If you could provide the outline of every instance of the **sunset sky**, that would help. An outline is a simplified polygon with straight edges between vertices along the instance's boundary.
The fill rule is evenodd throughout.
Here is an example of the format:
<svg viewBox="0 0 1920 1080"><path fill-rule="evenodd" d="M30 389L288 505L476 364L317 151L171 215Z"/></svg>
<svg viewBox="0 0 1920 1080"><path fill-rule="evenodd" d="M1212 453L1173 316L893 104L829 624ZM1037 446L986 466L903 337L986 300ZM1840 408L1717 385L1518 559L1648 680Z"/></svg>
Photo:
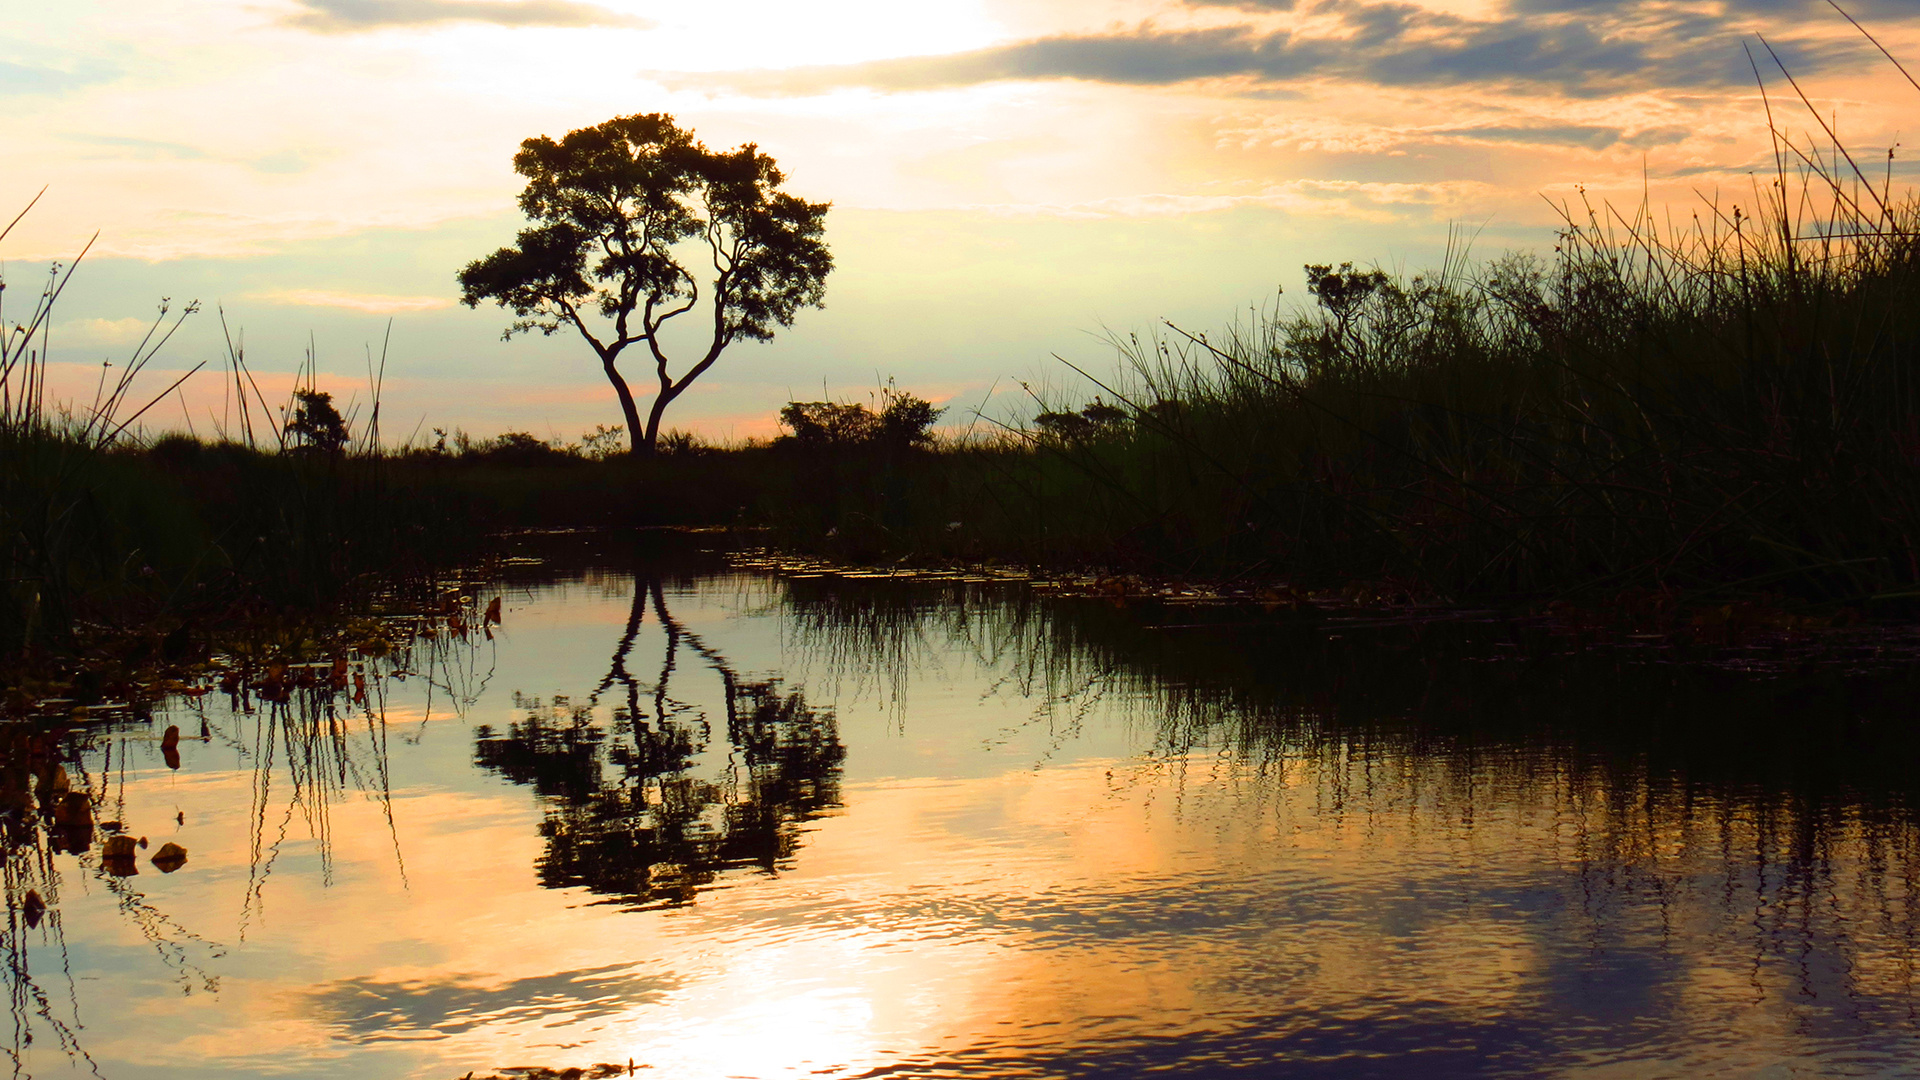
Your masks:
<svg viewBox="0 0 1920 1080"><path fill-rule="evenodd" d="M620 417L611 391L577 338L499 340L506 313L457 306L453 273L514 235L517 143L635 112L668 111L715 148L753 141L782 164L794 193L835 204L826 228L838 262L826 299L771 345L740 344L667 415L669 424L719 438L772 434L772 414L789 398L863 395L883 378L954 407L947 420L1017 411L1020 381L1074 390L1054 353L1098 370L1114 364L1101 335L1151 329L1162 318L1206 330L1301 287L1301 263L1349 260L1414 270L1436 263L1452 227L1471 232L1479 255L1551 243L1552 199L1638 204L1644 190L1683 222L1708 194L1739 202L1772 161L1749 46L1791 128L1812 127L1759 42L1763 35L1876 176L1895 141L1911 143L1919 94L1823 0L1399 2L1354 0L966 0L929 4L850 0L718 0L689 6L637 0L2 0L0 224L46 186L45 198L2 244L9 321L26 310L49 258L71 258L97 229L102 235L63 298L52 339L60 389L86 401L103 359L124 360L162 297L204 304L155 363L150 382L222 354L219 308L267 383L283 388L312 340L325 390L365 398L366 360L392 322L385 427L397 439L419 425L568 437ZM1920 73L1920 1L1871 0L1847 8ZM221 411L219 376L202 374L156 421L209 434ZM1895 182L1915 176L1903 153L1893 163Z"/></svg>

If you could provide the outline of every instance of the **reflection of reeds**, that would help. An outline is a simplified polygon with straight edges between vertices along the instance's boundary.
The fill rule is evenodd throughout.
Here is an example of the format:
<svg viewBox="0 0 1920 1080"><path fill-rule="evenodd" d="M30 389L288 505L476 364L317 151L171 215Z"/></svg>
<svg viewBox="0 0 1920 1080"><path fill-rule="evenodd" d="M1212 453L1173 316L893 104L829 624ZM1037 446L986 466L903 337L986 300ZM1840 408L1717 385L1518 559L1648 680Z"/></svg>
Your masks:
<svg viewBox="0 0 1920 1080"><path fill-rule="evenodd" d="M1554 653L1524 628L1502 622L1380 625L1269 621L1248 630L1243 611L1041 597L1021 587L814 578L776 585L794 676L816 687L970 683L1031 703L1030 752L1043 761L1094 718L1135 731L1136 756L1110 771L1115 788L1172 789L1176 814L1206 815L1220 827L1286 831L1286 814L1311 815L1315 827L1389 828L1388 822L1470 838L1528 861L1528 873L1565 874L1596 940L1645 915L1646 897L1664 898L1662 910L1700 920L1686 931L1789 978L1806 952L1839 950L1851 959L1842 980L1902 1015L1914 997L1920 921L1910 884L1920 880L1920 739L1909 724L1910 664L1855 679L1736 677L1717 669L1621 662L1620 653ZM893 702L906 725L938 726L909 700ZM1834 991L1828 976L1803 974L1807 992Z"/></svg>
<svg viewBox="0 0 1920 1080"><path fill-rule="evenodd" d="M38 1027L52 1033L59 1050L99 1073L81 1042L82 1021L78 987L72 976L62 904L63 880L55 856L74 854L114 899L121 914L143 936L161 964L175 973L182 992L211 991L217 983L201 965L203 959L221 955L220 948L187 929L149 902L129 879L137 856L114 856L114 842L137 851L121 820L103 820L105 812L118 809L113 792L115 742L106 731L66 733L28 724L0 724L0 801L4 801L4 838L0 840L0 870L8 916L0 946L4 954L13 1034L7 1052L20 1075ZM67 987L63 1002L50 995L35 972L34 954L50 952ZM85 768L85 755L96 748L102 753L102 767L95 773Z"/></svg>
<svg viewBox="0 0 1920 1080"><path fill-rule="evenodd" d="M392 805L385 712L391 681L413 666L432 672L475 670L472 658L494 621L457 590L429 612L351 626L315 643L304 632L252 641L226 660L226 709L208 709L206 686L174 699L178 718L197 720L200 740L224 742L247 760L253 769L249 873L238 925L241 937L261 911L267 882L297 816L315 846L323 883L332 883L332 804L353 791L376 799L386 820L403 885L406 872ZM38 982L28 962L33 936L57 950L65 972L66 954L56 853L77 854L113 898L122 917L142 935L161 964L176 973L183 992L215 991L219 980L205 966L225 950L187 928L149 900L136 883L142 859L164 874L184 863L136 846L124 788L132 745L151 741L147 717L122 716L115 721L71 730L22 722L0 726L0 806L6 835L0 859L9 914L4 940L15 1033L13 1052L17 1066L36 1024L52 1030L64 1051L91 1064L78 1041L79 1001L71 982L64 1016ZM167 767L180 768L177 724L161 743ZM360 655L344 638L357 639L376 655ZM308 659L315 649L332 651L331 659ZM443 675L435 685L457 687Z"/></svg>
<svg viewBox="0 0 1920 1080"><path fill-rule="evenodd" d="M454 579L429 588L437 599L375 622L364 621L349 627L331 660L296 662L268 659L230 673L224 681L232 722L253 725L250 738L235 732L223 736L248 758L254 771L249 842L249 879L240 919L241 937L264 903L264 889L297 814L315 847L323 884L332 885L332 805L351 792L372 796L379 806L391 839L396 870L404 887L407 873L392 801L387 709L394 683L417 678L427 686L422 724L431 719L435 693L447 694L457 711L477 698L490 674L478 668L481 653L491 654L492 625L500 620L498 604L483 611L470 590L475 582ZM275 776L282 774L290 790L275 795ZM387 603L402 604L403 598L389 597Z"/></svg>
<svg viewBox="0 0 1920 1080"><path fill-rule="evenodd" d="M6 850L0 861L8 917L3 947L5 957L12 1037L6 1049L17 1076L25 1065L24 1054L36 1025L45 1025L62 1051L85 1062L97 1073L77 1034L82 1027L60 912L60 881L44 836L15 827L10 829ZM32 943L35 938L58 957L61 978L67 983L67 1001L58 1006L32 971Z"/></svg>

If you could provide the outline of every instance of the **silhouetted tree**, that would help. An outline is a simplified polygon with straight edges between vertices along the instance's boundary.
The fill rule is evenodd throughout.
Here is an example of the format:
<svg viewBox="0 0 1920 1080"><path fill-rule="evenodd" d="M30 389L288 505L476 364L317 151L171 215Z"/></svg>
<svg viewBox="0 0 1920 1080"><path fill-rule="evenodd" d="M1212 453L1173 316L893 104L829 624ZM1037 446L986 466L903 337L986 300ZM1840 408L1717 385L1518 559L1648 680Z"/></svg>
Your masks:
<svg viewBox="0 0 1920 1080"><path fill-rule="evenodd" d="M330 453L340 451L349 440L350 435L345 421L333 404L330 393L309 389L295 390L296 407L284 426L286 433L299 440L301 445Z"/></svg>
<svg viewBox="0 0 1920 1080"><path fill-rule="evenodd" d="M780 423L791 431L793 442L806 447L842 447L876 445L891 448L925 448L934 441L930 428L945 411L922 398L889 386L881 387L882 407L878 413L859 403L790 401L779 413Z"/></svg>
<svg viewBox="0 0 1920 1080"><path fill-rule="evenodd" d="M1105 403L1097 397L1077 412L1042 411L1035 418L1035 423L1042 433L1061 442L1080 442L1121 427L1128 419L1127 413L1121 408Z"/></svg>
<svg viewBox="0 0 1920 1080"><path fill-rule="evenodd" d="M664 113L618 117L555 140L545 136L524 141L513 167L529 180L518 205L535 224L519 233L517 244L469 264L458 274L464 304L492 300L519 316L503 337L536 329L547 335L571 324L593 348L619 398L636 451L654 451L664 410L737 339L768 340L804 307L820 307L832 259L823 237L827 203L810 203L778 190L785 178L772 159L749 143L727 153L710 151ZM676 379L659 335L666 323L700 305L702 282L678 255L689 248L699 251L698 262L713 267L706 298L713 320L706 350ZM627 346L644 343L655 367L659 387L645 425L617 362ZM613 324L597 334L586 319L595 311Z"/></svg>

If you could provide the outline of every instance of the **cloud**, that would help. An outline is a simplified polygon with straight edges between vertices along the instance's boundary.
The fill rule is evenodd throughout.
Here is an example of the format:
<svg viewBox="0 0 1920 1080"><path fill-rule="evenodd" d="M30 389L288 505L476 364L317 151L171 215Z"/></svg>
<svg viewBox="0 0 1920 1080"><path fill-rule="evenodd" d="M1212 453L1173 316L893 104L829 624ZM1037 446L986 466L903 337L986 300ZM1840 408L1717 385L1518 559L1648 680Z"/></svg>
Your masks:
<svg viewBox="0 0 1920 1080"><path fill-rule="evenodd" d="M1034 217L1076 220L1163 218L1258 207L1310 214L1320 218L1337 218L1384 223L1400 221L1402 211L1417 210L1448 214L1483 201L1497 192L1485 182L1456 180L1416 183L1344 180L1301 179L1268 184L1253 192L1223 194L1146 193L1065 204L996 204L955 207L961 210L1005 217Z"/></svg>
<svg viewBox="0 0 1920 1080"><path fill-rule="evenodd" d="M1598 151L1620 144L1642 149L1679 142L1692 134L1688 128L1673 126L1652 128L1630 134L1620 128L1600 125L1558 124L1521 125L1486 125L1458 128L1417 129L1405 133L1408 139L1429 138L1532 145L1582 147Z"/></svg>
<svg viewBox="0 0 1920 1080"><path fill-rule="evenodd" d="M289 175L303 172L311 167L307 157L295 151L287 150L254 159L249 163L251 168L263 173L278 175Z"/></svg>
<svg viewBox="0 0 1920 1080"><path fill-rule="evenodd" d="M1691 129L1673 124L1630 131L1619 126L1560 122L1549 120L1425 127L1405 126L1396 127L1348 122L1326 116L1281 116L1268 118L1255 126L1225 129L1221 133L1224 142L1248 148L1259 145L1289 146L1305 152L1374 154L1405 151L1407 147L1456 142L1508 145L1582 148L1598 152L1620 145L1642 150L1681 142L1695 133Z"/></svg>
<svg viewBox="0 0 1920 1080"><path fill-rule="evenodd" d="M156 323L152 318L127 317L119 319L91 318L63 322L54 326L50 335L51 340L79 346L124 346L140 341Z"/></svg>
<svg viewBox="0 0 1920 1080"><path fill-rule="evenodd" d="M1252 11L1293 11L1297 6L1297 0L1183 0L1188 6L1199 7L1221 7Z"/></svg>
<svg viewBox="0 0 1920 1080"><path fill-rule="evenodd" d="M304 10L284 20L290 25L304 29L336 33L405 26L415 27L456 22L475 22L514 27L542 26L557 27L611 27L652 28L654 21L607 10L596 5L568 0L296 0Z"/></svg>
<svg viewBox="0 0 1920 1080"><path fill-rule="evenodd" d="M1645 5L1618 5L1618 18L1580 10L1477 21L1404 3L1321 0L1295 29L1267 29L1244 25L1173 29L1147 24L1124 31L1033 39L961 53L776 70L652 76L670 86L774 96L811 94L849 87L920 91L998 81L1064 79L1147 86L1228 79L1260 85L1333 77L1390 87L1485 84L1551 88L1577 96L1664 88L1744 85L1752 80L1742 43L1752 39L1735 21ZM1861 53L1864 42L1820 43L1782 38L1772 43L1788 66L1806 72ZM1274 4L1233 3L1232 7L1276 9Z"/></svg>
<svg viewBox="0 0 1920 1080"><path fill-rule="evenodd" d="M205 151L187 144L133 137L94 135L74 133L60 136L67 141L114 151L113 157L147 160L165 159L184 160L203 160L209 156Z"/></svg>
<svg viewBox="0 0 1920 1080"><path fill-rule="evenodd" d="M56 95L88 86L111 81L121 74L118 70L95 61L84 61L73 70L21 64L0 60L0 98L38 94Z"/></svg>
<svg viewBox="0 0 1920 1080"><path fill-rule="evenodd" d="M1545 13L1571 13L1589 16L1643 11L1647 6L1646 0L1507 0L1507 10L1522 14ZM1737 6L1741 14L1795 17L1810 16L1839 21L1828 0L1740 0ZM1848 0L1840 5L1856 18L1900 19L1914 17L1915 11L1912 0ZM1186 0L1192 3L1212 0Z"/></svg>
<svg viewBox="0 0 1920 1080"><path fill-rule="evenodd" d="M349 293L309 289L279 289L249 294L248 299L275 305L338 308L372 314L394 314L436 310L453 307L453 301L448 298L429 296L403 296Z"/></svg>

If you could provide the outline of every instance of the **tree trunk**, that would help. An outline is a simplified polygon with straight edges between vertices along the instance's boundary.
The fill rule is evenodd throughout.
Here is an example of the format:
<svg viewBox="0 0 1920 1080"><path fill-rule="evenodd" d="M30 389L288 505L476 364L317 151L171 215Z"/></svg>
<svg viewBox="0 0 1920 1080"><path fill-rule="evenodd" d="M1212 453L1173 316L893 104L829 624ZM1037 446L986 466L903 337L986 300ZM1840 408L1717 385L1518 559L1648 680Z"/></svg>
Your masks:
<svg viewBox="0 0 1920 1080"><path fill-rule="evenodd" d="M656 449L660 426L664 412L672 400L678 395L680 388L666 384L663 379L663 384L652 405L645 431L645 445L644 454L652 455Z"/></svg>
<svg viewBox="0 0 1920 1080"><path fill-rule="evenodd" d="M603 369L616 392L626 420L632 449L637 452L649 453L654 449L650 432L644 450L640 444L641 427L636 402L628 385L612 361L604 361Z"/></svg>

